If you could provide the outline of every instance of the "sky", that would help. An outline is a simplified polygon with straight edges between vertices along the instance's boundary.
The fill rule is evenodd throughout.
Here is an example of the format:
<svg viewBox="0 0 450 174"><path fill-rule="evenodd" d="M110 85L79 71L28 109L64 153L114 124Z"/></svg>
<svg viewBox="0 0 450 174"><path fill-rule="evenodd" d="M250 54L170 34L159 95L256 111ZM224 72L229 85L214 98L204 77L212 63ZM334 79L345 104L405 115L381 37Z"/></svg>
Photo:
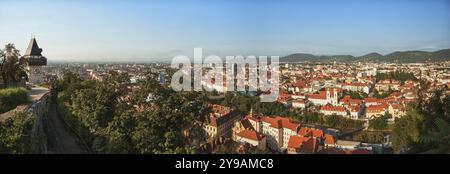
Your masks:
<svg viewBox="0 0 450 174"><path fill-rule="evenodd" d="M211 55L225 56L230 55L282 56L294 53L308 53L320 55L347 54L358 56L373 52L387 54L394 51L417 50L431 51L450 48L450 0L299 0L295 1L287 0L279 1L271 0L125 0L0 0L0 44L14 43L23 54L32 35L34 35L45 56L51 61L154 61L169 60L177 55L186 55L192 57L194 48L203 48L204 56Z"/></svg>

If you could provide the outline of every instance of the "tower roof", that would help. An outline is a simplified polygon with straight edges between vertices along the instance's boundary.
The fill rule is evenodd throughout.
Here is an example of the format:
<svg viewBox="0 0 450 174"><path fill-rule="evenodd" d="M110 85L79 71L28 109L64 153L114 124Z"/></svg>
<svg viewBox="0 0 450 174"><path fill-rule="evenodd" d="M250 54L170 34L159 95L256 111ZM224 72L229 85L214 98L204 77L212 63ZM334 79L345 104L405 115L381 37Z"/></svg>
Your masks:
<svg viewBox="0 0 450 174"><path fill-rule="evenodd" d="M23 57L24 58L27 60L28 66L43 66L47 65L47 59L43 56L42 55L42 50L38 45L35 38L33 37L30 41L27 49Z"/></svg>
<svg viewBox="0 0 450 174"><path fill-rule="evenodd" d="M42 53L42 49L38 47L38 45L35 38L32 38L30 41L27 49L24 56L42 56L41 51Z"/></svg>

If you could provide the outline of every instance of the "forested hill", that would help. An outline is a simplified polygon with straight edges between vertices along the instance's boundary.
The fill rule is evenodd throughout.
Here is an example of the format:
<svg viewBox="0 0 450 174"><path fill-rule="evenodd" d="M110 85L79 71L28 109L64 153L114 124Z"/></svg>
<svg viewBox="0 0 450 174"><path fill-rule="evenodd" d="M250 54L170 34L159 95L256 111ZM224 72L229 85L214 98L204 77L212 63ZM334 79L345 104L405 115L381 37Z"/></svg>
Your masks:
<svg viewBox="0 0 450 174"><path fill-rule="evenodd" d="M357 57L350 55L316 55L301 53L292 54L281 58L280 59L281 62L301 62L305 61L314 62L326 62L335 61L339 62L346 61L344 62L355 61L363 61L386 62L411 63L416 62L425 62L430 61L428 62L450 61L450 49L444 49L437 51L433 52L419 51L399 51L391 53L386 55L382 55L374 52L369 54Z"/></svg>

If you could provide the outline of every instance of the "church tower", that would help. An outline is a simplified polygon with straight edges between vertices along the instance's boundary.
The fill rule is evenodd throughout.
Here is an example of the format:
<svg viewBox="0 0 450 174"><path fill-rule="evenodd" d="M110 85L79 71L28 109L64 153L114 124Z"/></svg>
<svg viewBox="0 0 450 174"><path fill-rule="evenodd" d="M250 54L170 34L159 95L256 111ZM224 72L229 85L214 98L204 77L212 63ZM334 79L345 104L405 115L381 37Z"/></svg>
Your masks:
<svg viewBox="0 0 450 174"><path fill-rule="evenodd" d="M43 56L42 55L42 50L38 45L35 38L33 37L30 41L27 49L23 57L21 58L25 59L27 65L26 70L27 68L28 82L35 84L42 83L44 80L44 74L41 67L47 65L47 59Z"/></svg>

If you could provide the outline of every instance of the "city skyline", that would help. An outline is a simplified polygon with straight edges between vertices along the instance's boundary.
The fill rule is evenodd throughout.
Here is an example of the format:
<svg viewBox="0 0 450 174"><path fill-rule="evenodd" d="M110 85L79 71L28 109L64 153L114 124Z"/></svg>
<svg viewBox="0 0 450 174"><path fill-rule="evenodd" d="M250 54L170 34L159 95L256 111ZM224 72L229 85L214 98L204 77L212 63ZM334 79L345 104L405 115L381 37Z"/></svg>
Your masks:
<svg viewBox="0 0 450 174"><path fill-rule="evenodd" d="M1 38L0 44L14 43L23 55L31 34L35 35L40 46L44 48L43 54L51 61L167 61L179 54L191 56L194 48L199 47L204 48L204 55L277 55L282 56L294 53L307 53L323 55L330 54L347 54L359 56L372 52L386 54L396 51L418 50L429 51L450 48L450 1L443 0L429 1L418 0L374 1L361 2L350 0L338 1L285 1L281 2L267 1L150 1L63 1L0 1Z"/></svg>

